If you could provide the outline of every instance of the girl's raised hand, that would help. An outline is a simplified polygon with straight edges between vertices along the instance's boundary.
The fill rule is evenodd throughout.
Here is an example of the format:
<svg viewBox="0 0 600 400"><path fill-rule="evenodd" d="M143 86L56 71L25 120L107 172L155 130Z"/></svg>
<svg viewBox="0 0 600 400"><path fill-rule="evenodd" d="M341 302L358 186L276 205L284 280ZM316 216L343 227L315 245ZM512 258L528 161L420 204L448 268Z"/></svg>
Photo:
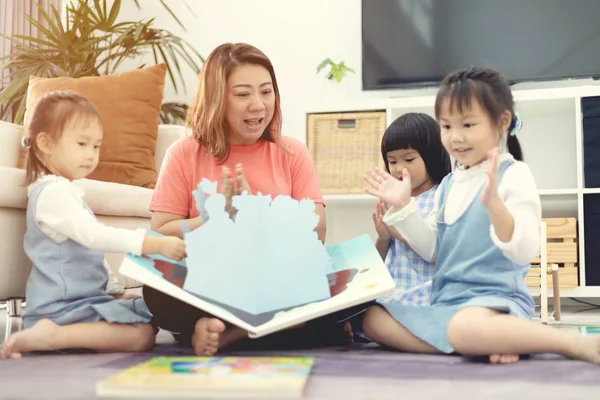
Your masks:
<svg viewBox="0 0 600 400"><path fill-rule="evenodd" d="M378 200L376 208L372 215L378 236L382 239L390 239L391 237L389 229L387 225L383 221L383 216L390 207L383 202Z"/></svg>
<svg viewBox="0 0 600 400"><path fill-rule="evenodd" d="M160 246L159 251L163 256L179 261L186 257L186 248L185 241L179 238L170 236L160 237Z"/></svg>
<svg viewBox="0 0 600 400"><path fill-rule="evenodd" d="M411 184L409 172L406 168L402 171L402 176L400 180L397 180L388 173L376 167L374 170L368 170L363 179L371 186L365 188L365 192L378 198L386 203L394 206L399 209L403 208L410 203L411 195Z"/></svg>
<svg viewBox="0 0 600 400"><path fill-rule="evenodd" d="M498 164L498 148L494 148L486 154L489 161L489 165L487 177L485 186L482 192L481 197L482 204L487 208L496 200L500 199L497 186Z"/></svg>

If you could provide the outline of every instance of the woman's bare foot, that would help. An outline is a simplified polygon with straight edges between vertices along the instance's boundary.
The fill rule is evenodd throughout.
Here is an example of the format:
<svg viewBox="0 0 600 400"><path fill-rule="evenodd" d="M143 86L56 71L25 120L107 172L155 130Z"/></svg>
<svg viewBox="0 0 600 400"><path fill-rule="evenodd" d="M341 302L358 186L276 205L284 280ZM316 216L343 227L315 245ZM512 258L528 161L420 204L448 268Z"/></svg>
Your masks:
<svg viewBox="0 0 600 400"><path fill-rule="evenodd" d="M507 364L514 363L518 361L519 361L519 355L496 354L495 354L491 355L490 355L489 359L490 363L495 364Z"/></svg>
<svg viewBox="0 0 600 400"><path fill-rule="evenodd" d="M56 332L60 327L48 319L42 319L30 328L24 330L13 334L5 341L0 352L0 359L15 358L21 357L21 352L52 350L56 350L51 342Z"/></svg>
<svg viewBox="0 0 600 400"><path fill-rule="evenodd" d="M221 320L214 318L200 318L195 325L195 331L192 337L192 345L197 355L211 356L215 354L219 348L220 336L225 330L225 325Z"/></svg>
<svg viewBox="0 0 600 400"><path fill-rule="evenodd" d="M195 324L195 332L192 337L192 345L197 355L204 356L211 356L217 353L217 351L229 345L234 342L247 337L247 332L237 327L232 327L226 328L225 324L220 320L216 318L202 318Z"/></svg>
<svg viewBox="0 0 600 400"><path fill-rule="evenodd" d="M344 324L343 328L344 332L348 335L348 344L350 345L354 344L354 337L351 324L348 320Z"/></svg>

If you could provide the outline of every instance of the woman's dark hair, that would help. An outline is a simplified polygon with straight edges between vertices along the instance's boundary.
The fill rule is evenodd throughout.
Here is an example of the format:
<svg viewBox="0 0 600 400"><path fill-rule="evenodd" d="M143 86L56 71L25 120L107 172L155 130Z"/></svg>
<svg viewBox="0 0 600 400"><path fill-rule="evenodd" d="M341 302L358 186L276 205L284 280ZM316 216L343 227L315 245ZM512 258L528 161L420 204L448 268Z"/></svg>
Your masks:
<svg viewBox="0 0 600 400"><path fill-rule="evenodd" d="M383 136L381 144L381 150L386 169L390 173L387 157L387 153L391 151L405 149L412 149L417 151L423 160L428 174L435 183L439 184L445 176L451 172L451 165L449 156L442 144L440 134L440 127L436 120L427 114L423 113L407 113L396 119L386 130Z"/></svg>
<svg viewBox="0 0 600 400"><path fill-rule="evenodd" d="M514 109L514 99L507 79L496 70L478 67L470 67L452 72L445 77L437 94L435 104L435 116L439 119L443 102L450 98L450 109L460 112L465 108L469 108L473 99L477 101L496 124L503 112L507 109L511 114L511 122L508 128L509 133L515 126L517 119ZM516 136L508 134L507 139L507 148L516 160L524 160L520 144Z"/></svg>

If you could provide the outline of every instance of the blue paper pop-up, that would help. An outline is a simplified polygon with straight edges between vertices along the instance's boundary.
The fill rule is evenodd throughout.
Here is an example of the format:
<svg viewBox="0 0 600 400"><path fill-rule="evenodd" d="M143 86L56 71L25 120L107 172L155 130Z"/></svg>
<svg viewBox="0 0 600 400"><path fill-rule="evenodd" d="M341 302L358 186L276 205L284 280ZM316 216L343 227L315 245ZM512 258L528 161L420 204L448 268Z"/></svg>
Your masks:
<svg viewBox="0 0 600 400"><path fill-rule="evenodd" d="M234 197L232 204L237 210L235 223L225 210L226 201L224 195L216 192L216 183L203 179L194 193L198 209L205 222L201 227L185 235L187 254L186 262L188 271L184 286L185 290L252 314L258 314L297 306L330 298L330 291L327 276L333 269L330 257L314 231L319 219L314 210L314 202L310 200L297 201L288 196L279 196L272 200L271 196L242 194Z"/></svg>

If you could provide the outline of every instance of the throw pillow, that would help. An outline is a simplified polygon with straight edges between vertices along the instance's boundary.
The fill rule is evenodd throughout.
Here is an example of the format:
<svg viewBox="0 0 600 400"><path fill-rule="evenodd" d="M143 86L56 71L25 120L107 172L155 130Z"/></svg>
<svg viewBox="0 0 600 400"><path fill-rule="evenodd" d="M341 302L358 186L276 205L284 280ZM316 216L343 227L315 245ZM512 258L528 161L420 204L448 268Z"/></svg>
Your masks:
<svg viewBox="0 0 600 400"><path fill-rule="evenodd" d="M26 108L25 121L28 121L28 114L38 100L46 93L58 90L71 90L88 98L98 109L103 119L104 135L98 168L86 178L102 181L119 183L150 188L154 188L157 178L154 156L155 156L159 116L162 100L166 69L165 63L123 73L104 76L73 78L68 77L50 78L31 77L29 83ZM26 153L22 151L19 167L23 169L26 164Z"/></svg>

